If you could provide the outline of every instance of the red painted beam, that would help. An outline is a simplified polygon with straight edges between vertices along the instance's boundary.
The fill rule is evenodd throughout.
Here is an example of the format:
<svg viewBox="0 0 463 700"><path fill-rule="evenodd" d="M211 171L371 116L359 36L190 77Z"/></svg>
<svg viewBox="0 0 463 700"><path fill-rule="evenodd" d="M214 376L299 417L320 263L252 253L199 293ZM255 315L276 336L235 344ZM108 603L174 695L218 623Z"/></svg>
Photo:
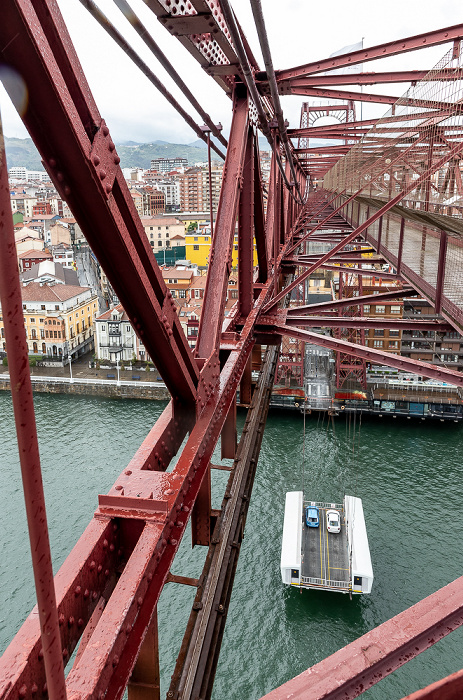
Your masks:
<svg viewBox="0 0 463 700"><path fill-rule="evenodd" d="M448 109L451 105L451 103L417 99L411 98L405 98L401 96L395 96L377 95L368 93L340 90L317 88L313 88L309 85L305 86L300 85L289 89L288 94L318 97L325 99L338 99L347 101L351 100L371 103L394 104L400 99L400 105L405 106L434 109Z"/></svg>
<svg viewBox="0 0 463 700"><path fill-rule="evenodd" d="M446 43L463 38L463 23L454 26L374 46L362 49L338 56L309 63L290 69L276 71L277 82L295 78L354 65L427 47Z"/></svg>
<svg viewBox="0 0 463 700"><path fill-rule="evenodd" d="M348 73L344 74L311 75L304 77L279 81L279 90L281 94L287 94L290 89L300 85L304 86L317 87L343 85L368 85L388 83L417 82L424 79L430 71L428 70L411 70L409 71L371 72ZM463 75L461 70L444 69L438 73L438 80L460 80Z"/></svg>
<svg viewBox="0 0 463 700"><path fill-rule="evenodd" d="M425 331L442 332L453 331L453 326L446 322L440 321L417 321L400 318L396 319L386 318L374 318L345 316L337 317L311 316L298 316L294 315L287 318L285 324L296 327L313 327L370 328ZM266 319L259 319L259 325L266 323ZM272 323L271 319L268 319L268 324ZM372 302L376 297L372 295Z"/></svg>
<svg viewBox="0 0 463 700"><path fill-rule="evenodd" d="M20 279L18 269L4 139L0 121L0 297L7 348L8 363L24 496L37 601L45 674L50 700L65 700L66 694L62 648L61 644L46 510L29 364L29 353L25 331Z"/></svg>
<svg viewBox="0 0 463 700"><path fill-rule="evenodd" d="M461 577L356 640L276 689L263 696L262 700L282 700L288 698L297 700L351 700L453 631L463 624L463 577ZM441 700L461 697L461 695L416 695L408 696L414 700ZM453 688L462 687L461 672L453 677Z"/></svg>
<svg viewBox="0 0 463 700"><path fill-rule="evenodd" d="M239 185L243 172L245 151L247 140L248 118L248 106L247 97L234 96L234 112L223 176L223 185L221 190L213 239L211 246L207 279L196 348L196 355L201 358L209 358L212 352L218 350L226 298L227 286L232 264L232 250L234 238L237 209L239 201Z"/></svg>
<svg viewBox="0 0 463 700"><path fill-rule="evenodd" d="M377 350L339 339L335 339L319 334L295 328L291 326L275 324L272 334L286 335L334 350L365 359L376 364L380 364L411 372L441 381L445 381L453 385L463 387L463 374L443 367L438 367L428 363Z"/></svg>

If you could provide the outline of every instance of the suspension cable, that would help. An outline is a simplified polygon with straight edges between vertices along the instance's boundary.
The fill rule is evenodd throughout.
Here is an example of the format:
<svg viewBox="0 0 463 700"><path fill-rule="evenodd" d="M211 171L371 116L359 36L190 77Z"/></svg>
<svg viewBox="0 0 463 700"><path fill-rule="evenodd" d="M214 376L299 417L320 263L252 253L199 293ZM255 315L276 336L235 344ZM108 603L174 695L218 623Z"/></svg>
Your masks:
<svg viewBox="0 0 463 700"><path fill-rule="evenodd" d="M185 120L188 124L201 140L207 143L207 138L199 126L166 88L163 84L134 50L109 20L101 11L92 0L80 0L81 3L131 59L150 81ZM225 156L219 148L212 142L211 146L220 157L225 161Z"/></svg>
<svg viewBox="0 0 463 700"><path fill-rule="evenodd" d="M297 201L291 190L291 185L288 180L285 173L278 150L275 146L265 110L253 76L241 35L235 17L228 0L221 0L221 6L227 25L240 65L248 90L258 113L260 127L270 145L273 152L284 181L292 197Z"/></svg>
<svg viewBox="0 0 463 700"><path fill-rule="evenodd" d="M270 48L261 4L261 0L251 0L251 6L257 30L265 65L274 108L280 134L283 142L296 190L300 200L300 204L305 204L301 195L295 169L285 122L281 105L275 73L272 61Z"/></svg>
<svg viewBox="0 0 463 700"><path fill-rule="evenodd" d="M226 148L228 143L209 115L202 107L174 67L170 62L144 25L126 0L114 0L114 2L154 55L185 96L203 119L214 135Z"/></svg>

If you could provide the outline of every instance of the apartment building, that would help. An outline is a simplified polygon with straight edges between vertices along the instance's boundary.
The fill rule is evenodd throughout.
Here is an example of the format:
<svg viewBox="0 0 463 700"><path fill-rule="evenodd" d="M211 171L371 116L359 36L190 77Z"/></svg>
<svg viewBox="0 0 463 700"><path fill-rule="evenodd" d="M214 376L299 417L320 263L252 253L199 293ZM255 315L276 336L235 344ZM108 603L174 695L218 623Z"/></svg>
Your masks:
<svg viewBox="0 0 463 700"><path fill-rule="evenodd" d="M33 355L42 355L59 362L64 362L70 355L74 358L93 349L93 324L97 309L97 298L90 288L60 284L48 285L33 282L21 288L23 309L29 353ZM7 351L4 336L3 318L0 310L0 333L3 351Z"/></svg>
<svg viewBox="0 0 463 700"><path fill-rule="evenodd" d="M180 200L180 210L186 212L201 212L205 211L205 205L203 189L203 172L201 167L194 167L187 170L179 176Z"/></svg>

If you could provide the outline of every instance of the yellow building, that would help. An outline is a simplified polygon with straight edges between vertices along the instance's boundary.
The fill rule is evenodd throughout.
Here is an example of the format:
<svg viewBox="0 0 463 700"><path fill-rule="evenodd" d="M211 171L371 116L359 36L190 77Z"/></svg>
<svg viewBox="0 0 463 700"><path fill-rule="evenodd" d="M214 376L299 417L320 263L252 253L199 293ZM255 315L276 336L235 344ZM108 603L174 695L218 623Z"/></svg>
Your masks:
<svg viewBox="0 0 463 700"><path fill-rule="evenodd" d="M198 267L207 267L209 263L209 259L211 243L211 236L207 234L205 235L191 235L187 234L185 237L186 253L185 252L186 259L191 261L192 265L198 265ZM233 268L236 268L238 264L238 237L235 235L232 254L232 264ZM253 265L257 267L257 252L255 242L254 244Z"/></svg>
<svg viewBox="0 0 463 700"><path fill-rule="evenodd" d="M21 288L25 328L29 354L46 356L55 361L64 361L71 355L73 359L93 349L94 319L98 311L97 297L90 288L59 284L49 285L32 282ZM0 306L0 322L1 350L6 351L6 343Z"/></svg>

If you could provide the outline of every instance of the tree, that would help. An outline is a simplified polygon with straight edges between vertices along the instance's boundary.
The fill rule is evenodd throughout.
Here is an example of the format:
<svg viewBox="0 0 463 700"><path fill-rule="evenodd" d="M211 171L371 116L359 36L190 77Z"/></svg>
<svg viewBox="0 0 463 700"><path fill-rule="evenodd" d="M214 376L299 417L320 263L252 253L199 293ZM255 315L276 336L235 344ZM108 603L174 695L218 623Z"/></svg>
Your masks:
<svg viewBox="0 0 463 700"><path fill-rule="evenodd" d="M188 226L188 231L196 231L198 227L198 223L196 222L190 222Z"/></svg>

